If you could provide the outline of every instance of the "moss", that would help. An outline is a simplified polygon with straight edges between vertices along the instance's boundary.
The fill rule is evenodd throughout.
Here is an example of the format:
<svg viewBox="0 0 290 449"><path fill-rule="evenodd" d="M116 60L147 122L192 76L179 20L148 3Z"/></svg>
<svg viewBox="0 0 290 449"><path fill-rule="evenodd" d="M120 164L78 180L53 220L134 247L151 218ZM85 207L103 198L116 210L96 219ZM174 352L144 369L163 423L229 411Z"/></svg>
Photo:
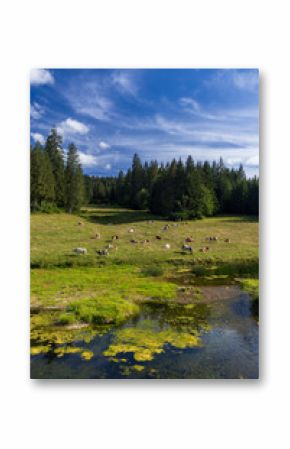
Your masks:
<svg viewBox="0 0 290 449"><path fill-rule="evenodd" d="M51 349L50 345L39 345L37 346L32 346L30 351L32 356L36 355L46 353L50 351Z"/></svg>
<svg viewBox="0 0 290 449"><path fill-rule="evenodd" d="M248 278L244 279L238 279L238 281L242 289L248 292L251 296L254 301L258 301L259 297L259 280L257 279L251 278Z"/></svg>
<svg viewBox="0 0 290 449"><path fill-rule="evenodd" d="M117 296L110 296L112 297L100 298L90 298L72 302L67 309L74 315L75 319L88 323L95 324L119 324L125 321L139 312L139 306Z"/></svg>
<svg viewBox="0 0 290 449"><path fill-rule="evenodd" d="M163 353L165 344L169 344L174 347L181 349L202 346L201 340L198 335L193 335L188 332L180 332L170 329L162 331L156 331L153 329L128 328L117 331L113 342L103 354L108 357L115 357L120 354L132 353L134 358L137 362L142 362L151 361L158 354Z"/></svg>
<svg viewBox="0 0 290 449"><path fill-rule="evenodd" d="M94 354L93 352L89 350L86 350L82 352L81 355L82 359L87 361L91 359L92 358Z"/></svg>
<svg viewBox="0 0 290 449"><path fill-rule="evenodd" d="M67 325L74 324L76 322L76 318L73 314L69 313L64 313L59 316L59 323L63 325Z"/></svg>
<svg viewBox="0 0 290 449"><path fill-rule="evenodd" d="M131 367L136 371L139 372L143 371L145 367L142 365L138 365L136 364Z"/></svg>
<svg viewBox="0 0 290 449"><path fill-rule="evenodd" d="M57 347L54 351L54 352L59 358L62 357L67 354L72 354L81 353L83 350L83 348L76 347L70 346L60 346L62 347Z"/></svg>

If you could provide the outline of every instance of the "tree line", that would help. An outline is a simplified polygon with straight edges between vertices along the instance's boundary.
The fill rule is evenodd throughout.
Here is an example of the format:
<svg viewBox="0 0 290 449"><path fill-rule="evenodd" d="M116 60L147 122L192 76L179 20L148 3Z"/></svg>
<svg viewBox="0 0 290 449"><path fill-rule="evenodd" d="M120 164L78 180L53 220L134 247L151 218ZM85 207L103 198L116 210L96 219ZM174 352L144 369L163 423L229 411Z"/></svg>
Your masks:
<svg viewBox="0 0 290 449"><path fill-rule="evenodd" d="M125 174L122 170L117 177L85 177L87 196L91 204L102 203L115 203L125 207L136 209L148 209L153 213L175 218L198 218L214 215L218 213L228 213L258 215L259 209L259 181L257 177L247 179L242 165L237 169L230 169L225 166L222 158L217 162L195 162L190 155L184 164L181 159L173 159L170 163L164 164L154 161L142 163L139 157L136 153L133 158L131 167Z"/></svg>
<svg viewBox="0 0 290 449"><path fill-rule="evenodd" d="M73 143L69 144L66 160L62 146L62 137L57 133L56 129L52 129L43 148L38 141L31 150L30 173L30 184L31 206L32 211L43 211L47 212L55 210L55 208L63 208L70 213L78 211L85 202L85 189L84 178L77 149Z"/></svg>
<svg viewBox="0 0 290 449"><path fill-rule="evenodd" d="M135 209L149 209L152 213L167 216L172 219L197 218L214 215L218 213L229 213L258 215L259 209L259 181L257 177L247 180L242 164L238 169L225 167L222 157L218 162L195 162L190 155L184 163L181 159L159 164L156 160L142 164L140 158L136 153L133 157L132 165L126 172L120 171L117 177L107 177L87 176L83 175L76 146L72 142L69 146L65 161L61 137L54 128L47 139L43 148L38 142L31 150L31 210L49 210L55 207L64 208L70 213L78 211L83 204L114 204Z"/></svg>

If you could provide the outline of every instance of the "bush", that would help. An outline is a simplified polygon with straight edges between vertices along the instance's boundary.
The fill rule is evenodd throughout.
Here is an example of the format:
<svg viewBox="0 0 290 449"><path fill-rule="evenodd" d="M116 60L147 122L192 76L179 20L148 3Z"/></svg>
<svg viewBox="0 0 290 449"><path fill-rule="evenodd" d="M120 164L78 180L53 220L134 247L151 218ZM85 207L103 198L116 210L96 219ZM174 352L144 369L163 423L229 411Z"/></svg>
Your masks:
<svg viewBox="0 0 290 449"><path fill-rule="evenodd" d="M37 206L37 208L33 210L36 212L47 213L47 214L54 213L60 213L61 211L55 204L50 202L44 201L42 201L41 205Z"/></svg>
<svg viewBox="0 0 290 449"><path fill-rule="evenodd" d="M164 273L164 271L162 267L158 266L150 266L148 267L144 267L142 270L142 274L147 275L145 276L150 276L155 277L162 276Z"/></svg>
<svg viewBox="0 0 290 449"><path fill-rule="evenodd" d="M68 313L64 313L59 316L59 323L62 325L67 325L75 323L76 319L76 317L72 314Z"/></svg>

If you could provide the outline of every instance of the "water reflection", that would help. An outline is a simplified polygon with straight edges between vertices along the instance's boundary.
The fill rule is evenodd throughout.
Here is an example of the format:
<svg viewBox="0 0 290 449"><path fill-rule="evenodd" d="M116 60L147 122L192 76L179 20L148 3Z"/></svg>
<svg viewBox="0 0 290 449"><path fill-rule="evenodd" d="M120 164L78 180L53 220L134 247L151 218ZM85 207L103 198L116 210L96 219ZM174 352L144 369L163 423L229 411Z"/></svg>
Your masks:
<svg viewBox="0 0 290 449"><path fill-rule="evenodd" d="M258 378L258 328L253 312L249 296L236 289L233 296L229 294L222 299L218 290L218 296L208 296L207 300L183 301L179 303L150 301L143 306L141 314L120 327L99 335L98 333L87 343L82 340L72 342L68 345L79 346L93 353L93 358L83 361L79 354L69 354L63 353L61 357L56 357L54 349L59 345L54 344L49 352L33 356L31 364L31 374L33 378L230 378Z"/></svg>

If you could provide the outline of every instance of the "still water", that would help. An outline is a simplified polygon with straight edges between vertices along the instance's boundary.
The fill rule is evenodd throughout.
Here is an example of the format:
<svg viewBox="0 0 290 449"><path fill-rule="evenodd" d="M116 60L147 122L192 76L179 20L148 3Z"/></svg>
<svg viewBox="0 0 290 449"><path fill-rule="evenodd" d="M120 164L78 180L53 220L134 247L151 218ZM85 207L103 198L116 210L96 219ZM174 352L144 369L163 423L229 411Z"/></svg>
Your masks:
<svg viewBox="0 0 290 449"><path fill-rule="evenodd" d="M120 327L100 330L96 329L90 337L86 336L89 331L84 328L84 338L65 346L63 353L57 352L54 344L47 353L35 355L31 359L31 378L38 378L160 378L211 379L257 379L259 374L258 339L258 325L249 295L241 291L238 287L219 286L201 288L202 296L193 301L187 296L180 295L179 301L174 303L149 301L143 305L141 314ZM90 358L85 360L77 353L66 353L75 351L80 346L90 354Z"/></svg>

